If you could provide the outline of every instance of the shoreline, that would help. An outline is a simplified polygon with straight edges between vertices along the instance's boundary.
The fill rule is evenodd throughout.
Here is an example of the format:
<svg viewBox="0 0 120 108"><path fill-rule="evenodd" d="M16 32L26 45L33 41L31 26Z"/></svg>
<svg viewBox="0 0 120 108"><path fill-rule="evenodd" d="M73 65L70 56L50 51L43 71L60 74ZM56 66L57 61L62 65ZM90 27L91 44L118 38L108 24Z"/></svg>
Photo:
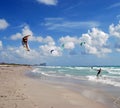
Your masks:
<svg viewBox="0 0 120 108"><path fill-rule="evenodd" d="M32 73L30 71L29 76L30 77L34 79L37 79L39 83L40 82L41 84L41 82L45 84L47 83L47 84L55 86L59 88L63 88L79 94L80 95L89 99L96 102L104 104L108 106L108 108L119 108L115 105L114 101L117 100L117 96L116 98L115 95L111 94L113 95L110 94L113 93L113 91L111 91L116 89L113 89L109 92L107 91L109 90L103 90L103 88L105 89L109 86L106 87L104 84L104 87L101 83L101 86L97 86L97 88L95 84L93 88L93 84L90 84L89 86L88 82L86 83L85 81L84 83L82 82L83 83L79 82L80 83L76 82L78 83L72 82L67 81L69 82L67 82L63 80L63 81L61 80L57 81L59 80L49 78L50 77L41 76L37 74L37 76L35 75L34 77L33 72L31 76L30 74ZM116 103L119 104L120 107L120 103ZM114 92L115 93L115 90Z"/></svg>
<svg viewBox="0 0 120 108"><path fill-rule="evenodd" d="M70 88L70 89L64 86L50 83L48 83L42 80L40 80L36 78L31 78L25 74L27 72L32 70L32 67L28 66L0 66L0 108L87 108L89 105L89 108L109 108L111 107L106 105L108 104L105 102L105 104L95 100L88 97L87 96L92 93L96 95L96 94L98 91L93 90L93 91L83 87L84 88L81 88L82 86L80 88L81 92L83 90L84 92L82 96L79 92L76 92ZM113 107L116 108L118 107Z"/></svg>
<svg viewBox="0 0 120 108"><path fill-rule="evenodd" d="M40 74L43 72L36 73L38 72L34 72L34 68L33 71L29 72L26 74L27 76L32 78L35 79L39 79L41 82L41 80L51 84L55 84L58 85L58 84L62 86L68 86L69 89L71 85L75 85L77 86L76 88L75 86L76 90L78 86L82 86L89 88L87 89L96 89L108 93L113 95L114 97L115 98L120 97L120 93L119 91L120 87L111 85L110 84L106 84L98 82L91 81L86 79L80 78L82 79L78 79L70 77L61 77L49 76L45 74ZM75 87L71 87L73 88Z"/></svg>

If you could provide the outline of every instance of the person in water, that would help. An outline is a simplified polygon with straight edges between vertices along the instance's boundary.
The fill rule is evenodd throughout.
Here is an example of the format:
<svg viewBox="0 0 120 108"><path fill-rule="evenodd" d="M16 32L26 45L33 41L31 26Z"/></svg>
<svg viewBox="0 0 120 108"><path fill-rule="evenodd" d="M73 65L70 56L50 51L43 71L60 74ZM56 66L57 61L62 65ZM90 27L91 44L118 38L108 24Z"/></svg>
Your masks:
<svg viewBox="0 0 120 108"><path fill-rule="evenodd" d="M96 76L97 76L97 79L99 77L101 72L101 67L98 71L97 69L98 72Z"/></svg>
<svg viewBox="0 0 120 108"><path fill-rule="evenodd" d="M28 47L28 37L31 35L26 35L28 36L24 36L22 39L22 44L25 48L26 46L27 51L30 51Z"/></svg>

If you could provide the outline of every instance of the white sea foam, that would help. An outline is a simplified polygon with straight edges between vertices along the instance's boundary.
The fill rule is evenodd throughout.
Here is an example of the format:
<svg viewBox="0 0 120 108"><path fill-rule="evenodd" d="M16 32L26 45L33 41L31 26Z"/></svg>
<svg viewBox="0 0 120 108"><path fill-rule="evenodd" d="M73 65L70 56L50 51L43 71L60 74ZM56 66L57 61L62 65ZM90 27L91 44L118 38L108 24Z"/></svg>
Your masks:
<svg viewBox="0 0 120 108"><path fill-rule="evenodd" d="M62 66L46 66L46 68L52 68L50 69L54 68L52 69L57 68L62 68Z"/></svg>
<svg viewBox="0 0 120 108"><path fill-rule="evenodd" d="M113 74L120 75L120 70L118 71L112 70L108 70L108 73Z"/></svg>
<svg viewBox="0 0 120 108"><path fill-rule="evenodd" d="M66 69L71 69L72 70L76 68L74 67L63 67Z"/></svg>
<svg viewBox="0 0 120 108"><path fill-rule="evenodd" d="M88 80L101 83L110 85L115 86L116 86L120 87L120 83L111 79L110 79L107 77L101 77L97 78L96 76L87 76Z"/></svg>
<svg viewBox="0 0 120 108"><path fill-rule="evenodd" d="M53 71L49 72L41 72L42 75L52 77L63 77L63 75L59 75L55 73L57 72L51 72Z"/></svg>
<svg viewBox="0 0 120 108"><path fill-rule="evenodd" d="M87 69L92 69L89 67L75 67L76 70Z"/></svg>
<svg viewBox="0 0 120 108"><path fill-rule="evenodd" d="M52 76L44 72L41 72L42 75L47 76Z"/></svg>
<svg viewBox="0 0 120 108"><path fill-rule="evenodd" d="M35 73L36 73L40 71L40 68L36 68L31 71Z"/></svg>
<svg viewBox="0 0 120 108"><path fill-rule="evenodd" d="M66 74L64 75L67 77L72 78L73 76L74 75Z"/></svg>
<svg viewBox="0 0 120 108"><path fill-rule="evenodd" d="M102 67L102 73L101 71L102 76L102 78L101 76L98 80L96 76L97 72L96 70L100 67L93 67L93 69L92 69L89 67L69 67L53 66L47 66L45 67L36 67L35 70L34 68L32 72L35 73L40 73L41 75L53 77L68 78L75 80L73 79L77 80L75 79L80 80L93 81L97 83L100 83L109 85L118 86L120 87L120 67Z"/></svg>

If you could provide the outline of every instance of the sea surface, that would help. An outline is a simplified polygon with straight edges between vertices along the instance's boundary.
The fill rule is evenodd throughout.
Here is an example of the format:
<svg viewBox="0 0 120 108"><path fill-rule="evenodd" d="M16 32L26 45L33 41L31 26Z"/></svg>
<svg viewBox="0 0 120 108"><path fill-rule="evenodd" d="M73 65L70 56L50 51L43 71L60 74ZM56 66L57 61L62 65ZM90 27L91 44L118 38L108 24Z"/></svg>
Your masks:
<svg viewBox="0 0 120 108"><path fill-rule="evenodd" d="M69 67L53 66L38 66L34 67L34 68L32 72L37 75L39 76L40 75L48 77L52 79L52 78L57 80L58 78L58 80L62 79L63 80L77 82L82 81L80 82L88 81L95 84L95 83L98 84L109 85L115 87L120 87L120 67L111 67L113 66L107 67ZM97 72L98 72L97 70L101 68L102 69L101 74L98 79L96 76Z"/></svg>
<svg viewBox="0 0 120 108"><path fill-rule="evenodd" d="M60 66L34 66L32 71L31 71L29 75L33 78L37 78L41 80L42 81L46 81L51 83L51 82L56 84L65 86L66 87L76 91L79 92L85 96L94 100L99 101L103 103L107 103L110 107L108 108L120 108L120 66L108 66L96 67L92 67L86 66L86 67ZM98 78L96 75L98 71L97 70L101 68L102 70L100 75ZM105 93L106 95L103 94ZM85 86L85 90L84 88Z"/></svg>

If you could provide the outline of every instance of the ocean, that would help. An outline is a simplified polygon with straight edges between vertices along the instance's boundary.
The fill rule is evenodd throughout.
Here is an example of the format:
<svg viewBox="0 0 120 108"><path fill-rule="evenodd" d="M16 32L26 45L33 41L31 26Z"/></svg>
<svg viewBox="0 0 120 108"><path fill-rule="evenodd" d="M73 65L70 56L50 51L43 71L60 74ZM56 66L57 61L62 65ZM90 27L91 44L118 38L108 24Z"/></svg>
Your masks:
<svg viewBox="0 0 120 108"><path fill-rule="evenodd" d="M84 81L91 83L92 85L92 83L96 84L94 83L101 85L99 84L106 85L107 85L115 87L120 87L120 67L116 67L112 66L108 67L71 67L55 66L38 66L34 67L34 68L32 72L34 75L38 75L45 76L52 80L54 79L58 81L59 81L63 80L67 82L67 81L70 82L68 81L77 82L86 82ZM96 75L98 71L96 71L100 68L102 69L101 74L98 79L96 76Z"/></svg>
<svg viewBox="0 0 120 108"><path fill-rule="evenodd" d="M32 71L28 75L33 78L38 79L40 79L40 81L43 81L48 83L57 84L57 85L66 87L80 93L88 98L98 101L102 103L107 103L110 108L120 108L120 67L118 66L108 66L96 67L92 67L86 66L86 67L60 66L34 66ZM97 70L101 68L102 69L101 74L98 79L97 76L96 77L98 71Z"/></svg>

